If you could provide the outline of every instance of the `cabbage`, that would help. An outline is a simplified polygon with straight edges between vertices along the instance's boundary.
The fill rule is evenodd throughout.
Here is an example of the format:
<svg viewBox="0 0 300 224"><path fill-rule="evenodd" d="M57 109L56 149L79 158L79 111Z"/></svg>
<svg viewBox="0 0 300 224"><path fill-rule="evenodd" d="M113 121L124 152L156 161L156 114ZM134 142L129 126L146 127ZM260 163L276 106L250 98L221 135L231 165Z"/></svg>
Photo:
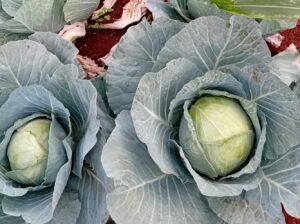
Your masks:
<svg viewBox="0 0 300 224"><path fill-rule="evenodd" d="M13 134L10 140L7 150L7 155L9 162L10 167L15 176L9 175L13 178L18 182L22 184L31 185L38 185L42 183L46 170L49 151L49 143L48 145L51 121L47 119L37 119L29 122L18 129Z"/></svg>
<svg viewBox="0 0 300 224"><path fill-rule="evenodd" d="M280 70L275 72L269 67L273 60L263 38L260 25L254 20L239 16L233 16L228 19L212 16L203 16L187 24L165 18L155 19L150 26L146 20L129 29L119 43L113 56L107 73L106 88L109 105L117 115L116 126L105 145L101 159L107 175L114 180L115 189L107 195L108 209L113 219L119 224L144 223L155 224L157 223L188 224L205 223L252 224L256 223L269 224L284 223L281 204L293 217L300 217L299 183L300 151L300 102L294 91L277 77L282 75Z"/></svg>
<svg viewBox="0 0 300 224"><path fill-rule="evenodd" d="M251 122L243 108L234 100L226 97L218 96L203 96L192 105L189 111L199 144L201 145L205 153L204 153L207 159L211 163L216 174L216 176L210 176L210 173L206 173L206 170L201 170L201 165L198 165L203 158L202 158L197 161L197 152L192 151L187 151L186 156L191 162L192 167L199 172L213 178L221 177L225 176L241 167L247 159L253 148L254 134ZM179 126L179 135L180 143L183 147L184 151L186 143L185 134L185 125Z"/></svg>
<svg viewBox="0 0 300 224"><path fill-rule="evenodd" d="M0 45L12 40L24 39L36 32L52 32L56 33L69 23L79 22L87 19L99 5L99 0L91 0L87 1L77 0L37 0L39 1L31 0L0 0Z"/></svg>
<svg viewBox="0 0 300 224"><path fill-rule="evenodd" d="M227 20L232 14L245 16L257 19L260 23L262 33L265 37L276 33L280 31L296 27L298 19L300 16L299 9L300 5L298 1L288 0L284 1L276 0L172 0L167 2L162 0L148 0L147 5L153 15L154 19L165 17L181 21L188 22L194 19L204 16L217 16Z"/></svg>
<svg viewBox="0 0 300 224"><path fill-rule="evenodd" d="M0 47L0 84L1 88L0 99L0 215L1 223L28 223L33 224L54 223L75 224L73 223L105 224L109 217L106 205L106 193L112 188L112 184L105 174L100 161L103 146L111 131L114 123L98 89L89 81L80 79L85 75L76 58L78 51L71 42L64 40L54 33L35 33L26 40L12 41ZM98 83L99 79L93 82Z"/></svg>

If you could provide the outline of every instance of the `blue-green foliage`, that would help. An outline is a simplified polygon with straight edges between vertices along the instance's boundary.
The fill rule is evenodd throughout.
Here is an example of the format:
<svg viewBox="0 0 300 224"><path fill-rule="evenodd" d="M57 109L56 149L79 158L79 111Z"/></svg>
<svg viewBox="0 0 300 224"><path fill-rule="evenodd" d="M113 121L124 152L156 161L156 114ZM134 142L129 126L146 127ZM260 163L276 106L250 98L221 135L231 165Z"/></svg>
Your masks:
<svg viewBox="0 0 300 224"><path fill-rule="evenodd" d="M115 128L104 147L102 162L107 175L114 179L115 190L108 194L108 208L113 219L119 224L141 223L160 224L168 223L177 224L187 223L191 224L204 223L255 224L253 223L275 224L284 222L281 212L281 202L291 216L300 217L299 181L300 103L295 93L273 73L269 66L272 60L268 47L263 39L260 25L254 20L238 16L223 19L215 16L203 16L185 25L178 22L180 29L174 30L175 21L162 18L157 19L150 25L145 21L128 30L118 46L111 62L111 66L108 71L107 84L108 101L117 116ZM236 171L224 177L213 180L196 172L192 167L190 161L196 153L204 170L213 171L205 157L206 155L198 141L188 110L190 105L204 94L220 95L235 99L240 103L251 120L255 134L254 148L246 163ZM179 140L179 129L183 137ZM185 4L178 4L179 8ZM186 10L181 13L186 15Z"/></svg>
<svg viewBox="0 0 300 224"><path fill-rule="evenodd" d="M91 0L87 1L79 0L69 0L65 1L61 0L41 0L37 1L33 0L0 0L0 44L13 40L25 39L31 34L35 32L58 32L65 24L86 20L97 7L99 4L99 0Z"/></svg>
<svg viewBox="0 0 300 224"><path fill-rule="evenodd" d="M113 121L98 91L90 81L82 80L83 72L76 60L77 50L73 44L52 33L36 33L27 40L12 41L0 47L0 134L1 141L0 146L0 180L1 208L0 217L1 223L29 223L36 224L49 223L53 224L62 223L68 224L81 223L105 223L109 215L106 208L106 193L112 186L105 174L100 161L103 146L113 127ZM51 119L51 124L49 138L49 150L47 167L41 184L33 186L23 185L12 179L9 163L6 153L12 134L25 123L39 117L46 117Z"/></svg>
<svg viewBox="0 0 300 224"><path fill-rule="evenodd" d="M194 19L204 16L217 16L224 19L228 19L230 17L231 13L218 6L222 5L222 1L198 0L172 0L168 2L161 0L147 0L147 5L153 14L154 18L165 17L178 20L185 22L188 22ZM260 13L255 17L255 12L252 18L260 18L261 24L261 29L264 37L265 36L271 35L282 30L292 28L296 26L297 20L299 12L292 7L290 8L290 13L283 16L279 17L280 13L273 13L274 18L261 20L261 18L265 18L264 13ZM265 7L262 5L274 5L263 1L256 6L250 9L255 11L255 9L266 10L266 8L272 8L270 7ZM250 8L250 3L240 8L244 9ZM290 1L289 5L290 4L296 6L300 3ZM276 10L276 3L274 8L269 11ZM234 1L230 1L229 4L233 4ZM218 5L214 3L212 2L218 2ZM282 12L288 10L286 9L281 11Z"/></svg>

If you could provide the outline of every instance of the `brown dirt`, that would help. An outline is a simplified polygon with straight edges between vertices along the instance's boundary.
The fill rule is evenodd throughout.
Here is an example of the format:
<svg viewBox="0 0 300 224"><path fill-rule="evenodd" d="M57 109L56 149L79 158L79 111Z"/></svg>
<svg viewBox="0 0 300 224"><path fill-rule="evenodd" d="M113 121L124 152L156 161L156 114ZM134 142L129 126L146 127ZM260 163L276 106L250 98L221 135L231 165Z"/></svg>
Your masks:
<svg viewBox="0 0 300 224"><path fill-rule="evenodd" d="M282 205L282 210L285 217L286 224L300 224L300 219L297 219L291 216L287 213L283 207Z"/></svg>
<svg viewBox="0 0 300 224"><path fill-rule="evenodd" d="M270 49L273 55L285 50L288 46L293 43L297 48L300 52L300 20L299 20L296 28L286 30L280 33L283 37L284 35L284 39L279 47L272 46L272 45L268 43Z"/></svg>
<svg viewBox="0 0 300 224"><path fill-rule="evenodd" d="M89 28L85 37L78 39L75 44L79 51L81 56L87 56L95 61L99 65L101 66L101 62L98 59L108 54L110 50L114 45L118 43L120 39L125 33L126 29L119 30L111 29L95 29ZM122 14L122 10L125 5L130 1L128 0L118 0L114 7L113 6L114 11L110 13L112 19L108 22L111 22L120 18ZM91 24L94 23L90 20L87 21ZM98 6L100 7L103 5L101 4Z"/></svg>

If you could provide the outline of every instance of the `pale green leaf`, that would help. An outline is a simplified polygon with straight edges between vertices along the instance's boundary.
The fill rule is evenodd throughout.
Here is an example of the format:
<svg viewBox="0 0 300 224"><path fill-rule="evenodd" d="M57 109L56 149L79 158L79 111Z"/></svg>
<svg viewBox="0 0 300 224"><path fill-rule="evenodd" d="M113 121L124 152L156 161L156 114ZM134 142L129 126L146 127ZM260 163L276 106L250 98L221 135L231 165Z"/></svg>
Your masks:
<svg viewBox="0 0 300 224"><path fill-rule="evenodd" d="M230 12L230 13L247 16L254 18L267 19L273 19L277 20L282 19L296 19L300 18L300 0L283 0L285 1L279 0L210 0L211 3L214 3L220 8Z"/></svg>

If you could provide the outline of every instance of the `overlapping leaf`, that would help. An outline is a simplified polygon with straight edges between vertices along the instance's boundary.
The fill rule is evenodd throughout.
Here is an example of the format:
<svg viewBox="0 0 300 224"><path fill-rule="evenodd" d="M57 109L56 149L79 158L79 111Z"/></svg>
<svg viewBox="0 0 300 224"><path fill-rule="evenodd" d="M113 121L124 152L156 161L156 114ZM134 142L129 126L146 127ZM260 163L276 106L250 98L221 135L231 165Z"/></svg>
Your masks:
<svg viewBox="0 0 300 224"><path fill-rule="evenodd" d="M163 18L156 21L151 25L145 20L136 26L129 29L130 32L127 32L123 37L118 45L110 63L107 75L107 94L109 103L114 112L118 113L123 109L130 109L135 92L140 79L146 72L150 72L158 54L166 42L166 41L183 28L183 24L179 22Z"/></svg>
<svg viewBox="0 0 300 224"><path fill-rule="evenodd" d="M281 210L281 202L288 211L293 217L300 217L300 199L299 194L300 190L299 183L300 178L299 171L300 167L299 156L299 146L294 148L276 160L265 162L263 165L264 178L257 189L243 193L242 195L237 197L209 198L209 203L212 209L224 220L229 223L236 224L243 223L247 224L258 223L266 224L273 223L285 223Z"/></svg>
<svg viewBox="0 0 300 224"><path fill-rule="evenodd" d="M99 5L99 0L91 0L87 1L79 0L69 0L65 1L57 0L41 0L37 1L33 0L28 0L24 1L20 0L0 0L0 43L1 45L9 41L24 39L34 32L51 32L56 33L62 29L65 24L72 22L80 22L86 20Z"/></svg>
<svg viewBox="0 0 300 224"><path fill-rule="evenodd" d="M221 223L212 212L208 209L206 201L198 192L197 188L194 183L183 183L175 176L163 173L152 160L147 151L146 145L139 141L136 136L129 112L123 110L117 119L116 127L104 148L102 159L103 166L109 177L114 177L116 189L112 193L108 194L108 204L111 214L117 223L141 223L146 222L150 224L164 224L168 223L171 224L208 223Z"/></svg>

